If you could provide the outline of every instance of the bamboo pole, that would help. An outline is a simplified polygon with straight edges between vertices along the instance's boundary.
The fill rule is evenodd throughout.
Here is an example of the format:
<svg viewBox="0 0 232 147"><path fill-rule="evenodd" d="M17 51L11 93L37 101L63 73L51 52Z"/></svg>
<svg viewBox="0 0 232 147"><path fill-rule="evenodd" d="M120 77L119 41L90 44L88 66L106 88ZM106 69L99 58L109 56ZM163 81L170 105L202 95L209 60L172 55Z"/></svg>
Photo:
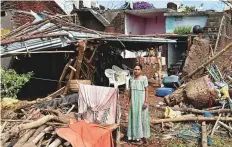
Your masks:
<svg viewBox="0 0 232 147"><path fill-rule="evenodd" d="M175 122L191 121L215 121L219 118L217 116L213 117L207 117L198 116L194 117L180 117L176 118L160 119L156 119L149 121L152 123L156 124L160 123ZM220 120L223 121L232 121L232 117L221 117Z"/></svg>
<svg viewBox="0 0 232 147"><path fill-rule="evenodd" d="M66 33L62 33L58 34L48 34L42 35L44 34L34 35L28 36L15 38L7 40L1 40L1 45L10 44L10 43L19 42L25 41L31 39L41 38L50 37L57 37L64 36L68 36L68 34Z"/></svg>
<svg viewBox="0 0 232 147"><path fill-rule="evenodd" d="M73 61L73 59L70 59L69 61L65 66L59 79L58 84L58 89L62 88L61 87L61 80L62 82L64 78L66 73L67 73L67 68L68 70L69 65L71 65Z"/></svg>
<svg viewBox="0 0 232 147"><path fill-rule="evenodd" d="M48 54L63 53L75 53L75 51L31 51L33 52L28 51L30 52L14 52L6 53L6 55L10 55L25 54Z"/></svg>
<svg viewBox="0 0 232 147"><path fill-rule="evenodd" d="M216 45L215 43L214 52L218 51L217 50L217 48L220 36L221 36L222 27L224 22L225 16L224 14L223 16L220 23L219 30L217 36Z"/></svg>
<svg viewBox="0 0 232 147"><path fill-rule="evenodd" d="M214 133L215 130L219 121L222 114L220 113L218 118L215 124L211 133L211 137L213 137ZM225 105L225 103L223 103L222 109L224 109Z"/></svg>
<svg viewBox="0 0 232 147"><path fill-rule="evenodd" d="M52 26L50 27L49 27L43 30L30 33L29 35L32 35L39 34L47 32L52 31L59 28L58 26Z"/></svg>
<svg viewBox="0 0 232 147"><path fill-rule="evenodd" d="M231 127L220 121L218 123L227 129L231 132L232 132L232 127Z"/></svg>
<svg viewBox="0 0 232 147"><path fill-rule="evenodd" d="M25 25L20 26L9 33L5 35L1 36L1 39L4 39L9 37L22 30L29 26L31 24L28 22L24 24Z"/></svg>
<svg viewBox="0 0 232 147"><path fill-rule="evenodd" d="M232 42L229 44L217 54L213 57L207 61L207 62L200 66L195 70L186 76L181 79L181 81L185 80L186 78L190 78L191 77L199 71L204 68L220 56L225 52L231 49L232 49Z"/></svg>
<svg viewBox="0 0 232 147"><path fill-rule="evenodd" d="M11 37L15 37L13 38L18 37L24 35L24 36L28 34L27 33L34 31L38 29L44 25L48 23L49 23L50 20L47 20L37 25L35 25L32 27L24 31L19 31L21 32Z"/></svg>
<svg viewBox="0 0 232 147"><path fill-rule="evenodd" d="M202 147L207 147L207 134L206 127L206 123L204 120L202 123L202 140L201 138L202 143Z"/></svg>
<svg viewBox="0 0 232 147"><path fill-rule="evenodd" d="M94 56L97 50L97 47L96 47L93 52L89 60L89 63L91 63Z"/></svg>

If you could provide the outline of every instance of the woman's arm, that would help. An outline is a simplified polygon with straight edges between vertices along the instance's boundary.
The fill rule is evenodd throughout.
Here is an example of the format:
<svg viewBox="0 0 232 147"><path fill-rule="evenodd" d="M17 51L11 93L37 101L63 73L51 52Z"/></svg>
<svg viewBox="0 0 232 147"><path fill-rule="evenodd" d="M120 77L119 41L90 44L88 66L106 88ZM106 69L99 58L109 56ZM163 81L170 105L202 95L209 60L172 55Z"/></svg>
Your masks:
<svg viewBox="0 0 232 147"><path fill-rule="evenodd" d="M144 81L145 95L145 100L143 105L143 109L146 109L148 105L149 92L148 91L148 81L146 76Z"/></svg>
<svg viewBox="0 0 232 147"><path fill-rule="evenodd" d="M149 86L145 87L145 103L148 103L149 97L148 87Z"/></svg>

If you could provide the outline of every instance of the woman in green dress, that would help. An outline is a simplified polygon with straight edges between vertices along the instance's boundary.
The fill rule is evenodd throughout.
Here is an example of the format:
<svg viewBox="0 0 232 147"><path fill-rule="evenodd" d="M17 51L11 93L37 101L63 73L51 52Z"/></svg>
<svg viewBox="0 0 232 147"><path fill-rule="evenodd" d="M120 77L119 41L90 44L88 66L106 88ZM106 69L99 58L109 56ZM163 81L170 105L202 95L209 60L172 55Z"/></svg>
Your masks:
<svg viewBox="0 0 232 147"><path fill-rule="evenodd" d="M147 77L142 75L142 67L139 63L134 66L134 75L130 80L130 92L129 100L130 108L129 112L128 129L127 133L128 139L129 140L138 141L137 144L142 144L143 142L141 141L144 141L144 143L147 143L147 138L151 137L150 136L150 122L148 108L148 82Z"/></svg>

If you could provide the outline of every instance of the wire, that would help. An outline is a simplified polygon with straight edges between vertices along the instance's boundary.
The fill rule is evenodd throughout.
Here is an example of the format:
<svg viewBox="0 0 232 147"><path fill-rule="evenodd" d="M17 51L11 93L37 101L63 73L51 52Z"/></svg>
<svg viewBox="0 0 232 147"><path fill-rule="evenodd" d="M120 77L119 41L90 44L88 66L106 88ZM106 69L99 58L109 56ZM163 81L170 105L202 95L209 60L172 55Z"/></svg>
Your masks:
<svg viewBox="0 0 232 147"><path fill-rule="evenodd" d="M41 78L35 77L30 77L33 79L41 80L54 82L58 82L67 83L66 81L61 81L50 79Z"/></svg>

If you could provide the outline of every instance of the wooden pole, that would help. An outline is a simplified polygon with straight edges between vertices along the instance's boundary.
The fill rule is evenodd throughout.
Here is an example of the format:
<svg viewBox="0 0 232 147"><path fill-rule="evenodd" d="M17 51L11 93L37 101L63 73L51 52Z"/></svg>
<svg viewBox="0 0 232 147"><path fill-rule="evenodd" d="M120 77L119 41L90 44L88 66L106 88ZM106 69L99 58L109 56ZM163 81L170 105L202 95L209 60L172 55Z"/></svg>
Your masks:
<svg viewBox="0 0 232 147"><path fill-rule="evenodd" d="M152 120L149 122L156 124L160 123L175 122L191 121L214 121L218 119L218 117L217 116L213 117L205 117L197 116L195 117L182 117L174 118L162 119L158 119ZM232 117L221 117L220 120L223 121L232 121Z"/></svg>
<svg viewBox="0 0 232 147"><path fill-rule="evenodd" d="M213 57L207 61L207 62L200 66L195 70L186 76L181 79L181 81L185 80L186 78L190 78L191 77L199 71L204 68L208 65L215 60L225 52L231 49L232 49L232 42L229 44L217 54Z"/></svg>
<svg viewBox="0 0 232 147"><path fill-rule="evenodd" d="M64 94L68 94L67 93L69 89L70 84L70 80L72 80L75 73L75 78L78 79L80 74L81 69L82 61L84 57L84 53L86 48L87 41L85 40L79 40L78 43L77 42L79 48L78 49L78 54L76 58L76 60L73 66L74 67L76 67L76 71L72 70L71 71L69 78L69 79L65 88L64 93Z"/></svg>
<svg viewBox="0 0 232 147"><path fill-rule="evenodd" d="M44 25L48 23L49 23L50 20L47 20L37 25L32 26L32 27L25 30L26 31L21 31L17 34L11 37L15 38L24 35L22 36L27 36L28 34L27 33L34 31L38 29Z"/></svg>
<svg viewBox="0 0 232 147"><path fill-rule="evenodd" d="M29 52L31 51L27 52L13 52L7 53L7 55L11 54L15 55L16 53L16 55L19 54L43 54L48 53L49 54L62 53L75 53L75 51L35 51Z"/></svg>
<svg viewBox="0 0 232 147"><path fill-rule="evenodd" d="M82 62L84 57L84 53L87 45L87 40L81 40L79 41L78 42L78 48L79 46L78 51L77 62L76 66L75 79L79 79L81 68Z"/></svg>
<svg viewBox="0 0 232 147"><path fill-rule="evenodd" d="M207 112L215 114L226 113L232 113L232 110L230 109L225 109L211 110L202 110L191 108L179 108L171 107L172 110L175 111L187 112L199 114L202 114ZM158 109L165 110L165 107L157 107L153 105L149 105L152 107L154 107Z"/></svg>
<svg viewBox="0 0 232 147"><path fill-rule="evenodd" d="M215 130L219 121L222 114L220 113L218 118L215 124L211 133L211 137L213 137L214 133ZM223 103L222 109L224 109L225 105L225 103Z"/></svg>
<svg viewBox="0 0 232 147"><path fill-rule="evenodd" d="M70 59L69 61L65 66L62 73L58 82L58 89L62 88L61 87L61 80L62 82L64 78L66 73L67 73L67 68L68 70L69 65L71 65L73 61L73 59Z"/></svg>
<svg viewBox="0 0 232 147"><path fill-rule="evenodd" d="M76 69L73 67L69 65L68 67L72 69L72 70L76 72Z"/></svg>
<svg viewBox="0 0 232 147"><path fill-rule="evenodd" d="M204 120L202 123L202 140L201 138L202 143L202 147L207 147L207 134L206 127L206 123Z"/></svg>
<svg viewBox="0 0 232 147"><path fill-rule="evenodd" d="M66 95L69 89L70 83L70 82L73 78L74 74L74 70L71 70L68 81L65 87L64 92L63 94ZM74 64L74 68L76 66L77 62L77 57L76 60Z"/></svg>
<svg viewBox="0 0 232 147"><path fill-rule="evenodd" d="M220 36L221 36L222 28L224 21L225 17L224 14L221 20L220 25L220 26L218 31L216 43L214 48L214 52L218 51L217 50L217 48Z"/></svg>
<svg viewBox="0 0 232 147"><path fill-rule="evenodd" d="M218 123L227 129L231 132L232 132L232 127L231 127L220 121Z"/></svg>
<svg viewBox="0 0 232 147"><path fill-rule="evenodd" d="M24 24L25 25L20 26L9 33L5 35L1 36L1 39L4 39L9 37L13 35L23 29L29 26L31 24L28 22Z"/></svg>
<svg viewBox="0 0 232 147"><path fill-rule="evenodd" d="M28 36L20 37L15 38L7 40L1 40L1 45L10 44L10 43L19 42L25 41L31 39L39 38L54 37L68 36L68 34L66 33L62 33L58 34L44 34L46 35L41 34Z"/></svg>

